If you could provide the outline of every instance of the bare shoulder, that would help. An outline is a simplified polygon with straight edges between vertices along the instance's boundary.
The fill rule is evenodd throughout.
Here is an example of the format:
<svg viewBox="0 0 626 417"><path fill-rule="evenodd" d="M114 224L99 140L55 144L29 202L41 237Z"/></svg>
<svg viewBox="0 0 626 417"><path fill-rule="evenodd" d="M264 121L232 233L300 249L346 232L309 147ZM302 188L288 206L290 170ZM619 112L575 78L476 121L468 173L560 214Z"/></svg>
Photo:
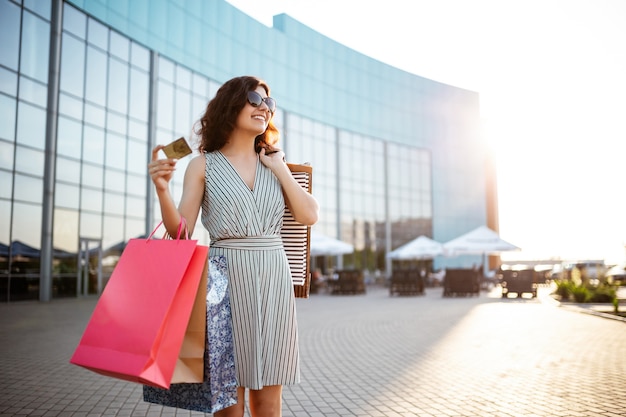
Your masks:
<svg viewBox="0 0 626 417"><path fill-rule="evenodd" d="M186 172L186 177L198 178L204 180L205 162L205 155L206 154L202 153L194 157L189 163Z"/></svg>

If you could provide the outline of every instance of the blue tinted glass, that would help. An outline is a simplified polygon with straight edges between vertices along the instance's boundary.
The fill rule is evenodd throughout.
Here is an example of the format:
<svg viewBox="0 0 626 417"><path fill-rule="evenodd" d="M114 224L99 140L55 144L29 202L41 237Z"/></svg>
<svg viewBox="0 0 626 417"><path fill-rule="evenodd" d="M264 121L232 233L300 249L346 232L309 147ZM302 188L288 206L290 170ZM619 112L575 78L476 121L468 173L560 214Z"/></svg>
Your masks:
<svg viewBox="0 0 626 417"><path fill-rule="evenodd" d="M20 19L20 8L8 1L0 1L0 39L3 39L0 43L0 64L17 71L18 67L19 49Z"/></svg>
<svg viewBox="0 0 626 417"><path fill-rule="evenodd" d="M104 152L104 130L86 125L84 128L83 143L83 160L102 165Z"/></svg>
<svg viewBox="0 0 626 417"><path fill-rule="evenodd" d="M148 72L150 68L150 54L149 50L135 43L131 43L131 61L133 66L136 66Z"/></svg>
<svg viewBox="0 0 626 417"><path fill-rule="evenodd" d="M12 190L13 186L12 175L10 172L0 170L0 198L10 199L12 196ZM2 145L0 142L0 150Z"/></svg>
<svg viewBox="0 0 626 417"><path fill-rule="evenodd" d="M47 87L43 84L36 82L24 77L20 77L19 92L19 98L23 100L43 107L47 107Z"/></svg>
<svg viewBox="0 0 626 417"><path fill-rule="evenodd" d="M88 42L106 51L108 50L108 28L93 19L89 19L88 24Z"/></svg>
<svg viewBox="0 0 626 417"><path fill-rule="evenodd" d="M128 103L128 85L129 69L127 65L115 59L109 59L108 90L108 107L120 113L125 114L127 113Z"/></svg>
<svg viewBox="0 0 626 417"><path fill-rule="evenodd" d="M80 162L72 160L61 157L58 157L56 167L56 181L63 181L78 184L80 180Z"/></svg>
<svg viewBox="0 0 626 417"><path fill-rule="evenodd" d="M62 50L61 67L60 86L62 91L68 92L78 97L83 97L83 88L85 68L85 47L83 41L78 40L72 36L64 33L62 39Z"/></svg>
<svg viewBox="0 0 626 417"><path fill-rule="evenodd" d="M14 198L15 200L41 204L43 195L43 179L24 175L16 174L15 177ZM31 219L31 222L24 224L27 230L37 227L36 230L41 230L39 226L36 227L33 222L37 222L38 219Z"/></svg>
<svg viewBox="0 0 626 417"><path fill-rule="evenodd" d="M21 55L20 69L22 74L27 75L47 84L48 76L49 38L50 31L49 24L40 18L24 10L23 17Z"/></svg>
<svg viewBox="0 0 626 417"><path fill-rule="evenodd" d="M17 74L4 68L0 67L0 92L5 93L14 97L17 95Z"/></svg>
<svg viewBox="0 0 626 417"><path fill-rule="evenodd" d="M51 17L51 0L24 0L23 3L25 7L32 11L36 13L40 16L49 21Z"/></svg>
<svg viewBox="0 0 626 417"><path fill-rule="evenodd" d="M129 59L130 44L129 40L116 32L112 31L110 33L110 53L115 56L127 62Z"/></svg>
<svg viewBox="0 0 626 417"><path fill-rule="evenodd" d="M18 106L17 142L20 144L26 145L41 149L45 149L45 136L46 114L45 110L22 102L20 102Z"/></svg>
<svg viewBox="0 0 626 417"><path fill-rule="evenodd" d="M123 194L109 193L105 193L104 204L104 212L108 214L124 215L124 211L125 203Z"/></svg>
<svg viewBox="0 0 626 417"><path fill-rule="evenodd" d="M82 101L68 95L61 93L59 99L59 110L61 114L65 115L81 120L83 113L83 103Z"/></svg>
<svg viewBox="0 0 626 417"><path fill-rule="evenodd" d="M14 144L0 141L0 168L8 170L12 170L14 161Z"/></svg>
<svg viewBox="0 0 626 417"><path fill-rule="evenodd" d="M83 164L81 179L82 180L82 184L90 187L99 188L103 187L103 166L96 166L88 164Z"/></svg>
<svg viewBox="0 0 626 417"><path fill-rule="evenodd" d="M18 146L16 150L15 165L15 169L17 172L29 174L40 177L43 176L44 164L44 155L43 151Z"/></svg>
<svg viewBox="0 0 626 417"><path fill-rule="evenodd" d="M144 72L135 69L131 69L130 90L130 116L143 121L147 121L148 114L149 88L149 81L148 74Z"/></svg>
<svg viewBox="0 0 626 417"><path fill-rule="evenodd" d="M78 186L74 186L65 184L61 184L57 183L55 189L55 207L60 207L74 209L79 209L79 190Z"/></svg>
<svg viewBox="0 0 626 417"><path fill-rule="evenodd" d="M63 19L63 30L71 33L77 36L82 39L85 39L86 27L86 17L83 13L72 7L68 4L64 2Z"/></svg>
<svg viewBox="0 0 626 417"><path fill-rule="evenodd" d="M85 95L85 99L105 107L106 100L107 64L107 58L106 54L93 47L88 47L87 52L87 58Z"/></svg>
<svg viewBox="0 0 626 417"><path fill-rule="evenodd" d="M0 123L0 139L4 139L13 142L15 135L16 109L16 100L7 96L0 94L0 115L2 115L2 123Z"/></svg>
<svg viewBox="0 0 626 417"><path fill-rule="evenodd" d="M81 155L82 131L81 123L64 117L59 117L58 120L57 149L58 154L67 156L79 159Z"/></svg>

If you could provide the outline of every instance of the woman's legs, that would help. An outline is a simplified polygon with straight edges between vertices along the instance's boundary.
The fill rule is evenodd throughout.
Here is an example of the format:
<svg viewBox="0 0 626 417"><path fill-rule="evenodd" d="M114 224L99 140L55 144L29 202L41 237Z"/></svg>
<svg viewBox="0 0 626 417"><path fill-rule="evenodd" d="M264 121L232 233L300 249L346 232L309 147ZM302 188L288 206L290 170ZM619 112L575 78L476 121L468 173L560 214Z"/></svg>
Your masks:
<svg viewBox="0 0 626 417"><path fill-rule="evenodd" d="M282 417L282 385L274 385L272 386L266 386L260 390L249 390L250 409L252 417Z"/></svg>
<svg viewBox="0 0 626 417"><path fill-rule="evenodd" d="M237 404L233 405L215 413L214 414L215 417L243 417L244 413L245 397L245 387L238 387L237 391L238 399Z"/></svg>

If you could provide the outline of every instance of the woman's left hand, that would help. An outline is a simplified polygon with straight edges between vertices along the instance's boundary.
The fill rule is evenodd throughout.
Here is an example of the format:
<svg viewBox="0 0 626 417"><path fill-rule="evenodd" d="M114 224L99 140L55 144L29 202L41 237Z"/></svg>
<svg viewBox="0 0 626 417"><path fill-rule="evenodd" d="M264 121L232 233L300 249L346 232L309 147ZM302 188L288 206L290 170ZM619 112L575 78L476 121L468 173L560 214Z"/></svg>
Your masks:
<svg viewBox="0 0 626 417"><path fill-rule="evenodd" d="M266 150L266 148L262 148L259 154L261 162L267 167L274 172L276 168L284 167L285 162L285 155L283 151L277 148L270 150Z"/></svg>

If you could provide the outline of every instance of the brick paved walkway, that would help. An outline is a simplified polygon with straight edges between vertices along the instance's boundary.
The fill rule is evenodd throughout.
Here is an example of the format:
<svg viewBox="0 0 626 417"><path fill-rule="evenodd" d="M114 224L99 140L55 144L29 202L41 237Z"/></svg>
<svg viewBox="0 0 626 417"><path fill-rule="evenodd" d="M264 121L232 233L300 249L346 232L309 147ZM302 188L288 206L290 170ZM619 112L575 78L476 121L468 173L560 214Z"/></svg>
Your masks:
<svg viewBox="0 0 626 417"><path fill-rule="evenodd" d="M369 287L366 295L350 296L313 295L309 300L298 300L302 358L302 385L284 388L284 417L327 416L410 416L463 417L486 416L528 417L575 416L603 417L626 416L626 323L562 308L533 299L503 299L483 293L480 297L442 298L440 289L428 289L425 297L390 297L384 288ZM73 299L41 303L26 302L0 305L0 416L147 416L199 416L203 414L143 403L139 385L104 377L67 363L95 306L95 299Z"/></svg>

